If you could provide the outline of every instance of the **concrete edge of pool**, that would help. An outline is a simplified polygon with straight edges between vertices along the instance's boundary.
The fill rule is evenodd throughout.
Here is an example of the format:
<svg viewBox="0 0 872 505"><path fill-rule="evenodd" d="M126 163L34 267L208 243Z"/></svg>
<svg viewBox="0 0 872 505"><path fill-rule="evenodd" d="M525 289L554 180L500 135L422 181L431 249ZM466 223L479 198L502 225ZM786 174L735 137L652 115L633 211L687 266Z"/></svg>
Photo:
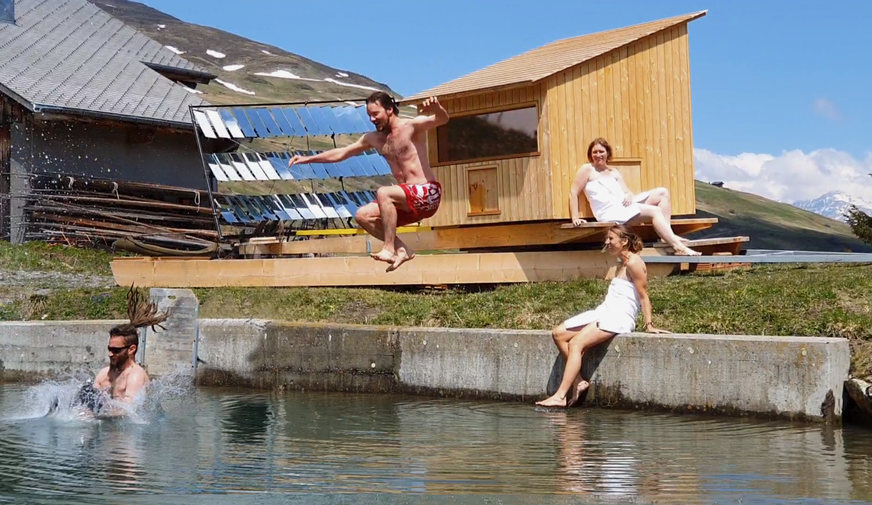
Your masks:
<svg viewBox="0 0 872 505"><path fill-rule="evenodd" d="M197 384L320 391L372 392L402 392L428 395L534 401L555 390L564 366L547 331L482 329L413 328L327 324L307 324L250 319L196 319L196 310L180 311L165 330L145 331L145 353L137 356L157 376L181 369L196 376ZM845 383L849 376L850 351L847 339L827 338L672 334L656 335L634 333L621 335L585 356L583 373L593 384L583 404L608 407L708 413L824 422L841 421ZM119 321L43 321L0 323L0 381L28 381L44 378L96 373L106 362L107 329Z"/></svg>

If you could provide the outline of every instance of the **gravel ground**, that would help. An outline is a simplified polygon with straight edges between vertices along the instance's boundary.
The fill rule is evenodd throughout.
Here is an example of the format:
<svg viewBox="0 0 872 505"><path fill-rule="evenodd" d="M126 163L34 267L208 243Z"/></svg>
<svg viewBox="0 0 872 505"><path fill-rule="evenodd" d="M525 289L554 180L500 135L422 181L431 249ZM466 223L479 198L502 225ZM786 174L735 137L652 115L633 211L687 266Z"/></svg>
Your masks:
<svg viewBox="0 0 872 505"><path fill-rule="evenodd" d="M0 286L9 287L15 286L26 287L31 289L48 288L109 288L115 286L115 282L113 276L101 276L82 274L75 274L56 272L26 271L0 271Z"/></svg>

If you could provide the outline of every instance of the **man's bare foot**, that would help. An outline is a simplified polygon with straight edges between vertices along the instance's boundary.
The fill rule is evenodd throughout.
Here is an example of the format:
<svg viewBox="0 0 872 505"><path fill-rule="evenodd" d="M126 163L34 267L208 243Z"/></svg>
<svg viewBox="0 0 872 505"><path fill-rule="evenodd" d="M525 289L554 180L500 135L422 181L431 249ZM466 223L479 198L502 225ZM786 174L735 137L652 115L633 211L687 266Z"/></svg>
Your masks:
<svg viewBox="0 0 872 505"><path fill-rule="evenodd" d="M580 397L581 393L588 389L590 385L588 381L580 379L574 384L572 396L566 407L570 407L576 403Z"/></svg>
<svg viewBox="0 0 872 505"><path fill-rule="evenodd" d="M396 252L385 249L382 249L379 253L375 254L371 254L372 258L378 261L383 261L389 263L393 263L396 256Z"/></svg>
<svg viewBox="0 0 872 505"><path fill-rule="evenodd" d="M397 268L407 261L414 259L415 253L407 250L405 247L400 247L397 251L396 255L394 256L392 264L388 267L386 271L390 272L397 269Z"/></svg>
<svg viewBox="0 0 872 505"><path fill-rule="evenodd" d="M544 400L534 403L539 406L550 407L567 407L567 401L565 397L561 397L556 394Z"/></svg>

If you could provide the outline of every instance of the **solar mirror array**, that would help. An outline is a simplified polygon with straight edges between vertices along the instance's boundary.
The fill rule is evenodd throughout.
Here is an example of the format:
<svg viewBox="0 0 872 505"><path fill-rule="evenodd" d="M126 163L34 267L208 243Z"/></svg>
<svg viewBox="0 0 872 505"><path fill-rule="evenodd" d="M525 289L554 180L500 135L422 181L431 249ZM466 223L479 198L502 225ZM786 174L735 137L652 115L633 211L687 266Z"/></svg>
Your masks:
<svg viewBox="0 0 872 505"><path fill-rule="evenodd" d="M245 139L279 137L331 136L349 134L362 134L375 130L367 115L365 106L345 104L327 105L259 106L226 106L192 107L192 115L195 125L205 138ZM319 151L296 150L284 152L259 152L201 153L211 174L220 182L271 181L294 181L383 176L391 174L387 161L373 149L338 163L319 163L297 164L288 168L289 159L297 154L312 155ZM353 217L358 207L374 201L375 191L336 192L316 193L218 196L214 201L222 222L233 225L253 225L274 221L300 221L304 222Z"/></svg>

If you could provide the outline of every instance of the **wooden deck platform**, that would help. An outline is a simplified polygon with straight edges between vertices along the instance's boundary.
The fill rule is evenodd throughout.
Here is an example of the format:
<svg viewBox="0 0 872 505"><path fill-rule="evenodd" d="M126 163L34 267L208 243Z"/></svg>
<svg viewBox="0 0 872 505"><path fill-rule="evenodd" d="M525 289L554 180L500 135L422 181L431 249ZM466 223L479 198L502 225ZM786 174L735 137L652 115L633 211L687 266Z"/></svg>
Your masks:
<svg viewBox="0 0 872 505"><path fill-rule="evenodd" d="M347 286L434 285L537 282L546 281L562 281L578 278L612 278L617 265L613 258L599 251L544 251L546 252L421 254L395 272L385 273L386 265L367 256L310 258L233 259L215 260L188 258L116 258L111 265L115 281L120 285L136 285L146 287ZM739 249L748 237L691 241L688 245L707 254L728 254L722 248ZM669 275L683 265L669 264L648 264L649 275L653 277ZM642 255L670 255L669 247L664 244L656 244L643 250Z"/></svg>
<svg viewBox="0 0 872 505"><path fill-rule="evenodd" d="M367 256L349 257L250 259L213 260L174 258L117 258L111 264L115 280L119 285L149 287L212 287L295 286L344 286L435 285L538 282L543 281L562 281L577 278L609 278L614 275L616 264L610 256L598 251L566 251L561 252L489 253L471 253L420 255L394 272L385 273L386 264L374 260ZM651 265L648 270L651 277L668 275L675 269L676 265Z"/></svg>
<svg viewBox="0 0 872 505"><path fill-rule="evenodd" d="M574 243L597 243L602 241L606 232L614 223L585 223L578 227L558 222L511 224L442 228L404 233L401 228L398 235L415 251L475 250L509 247L543 246ZM382 249L382 242L369 236L359 233L352 236L286 241L259 239L253 242L242 244L237 248L241 257L277 257L304 254L365 254ZM712 227L717 221L716 217L695 219L676 219L672 222L674 233L684 236ZM645 242L657 240L652 225L646 224L633 227ZM325 235L336 235L338 230L325 230ZM309 231L306 235L317 235L318 231ZM359 230L345 230L349 232L359 232Z"/></svg>

